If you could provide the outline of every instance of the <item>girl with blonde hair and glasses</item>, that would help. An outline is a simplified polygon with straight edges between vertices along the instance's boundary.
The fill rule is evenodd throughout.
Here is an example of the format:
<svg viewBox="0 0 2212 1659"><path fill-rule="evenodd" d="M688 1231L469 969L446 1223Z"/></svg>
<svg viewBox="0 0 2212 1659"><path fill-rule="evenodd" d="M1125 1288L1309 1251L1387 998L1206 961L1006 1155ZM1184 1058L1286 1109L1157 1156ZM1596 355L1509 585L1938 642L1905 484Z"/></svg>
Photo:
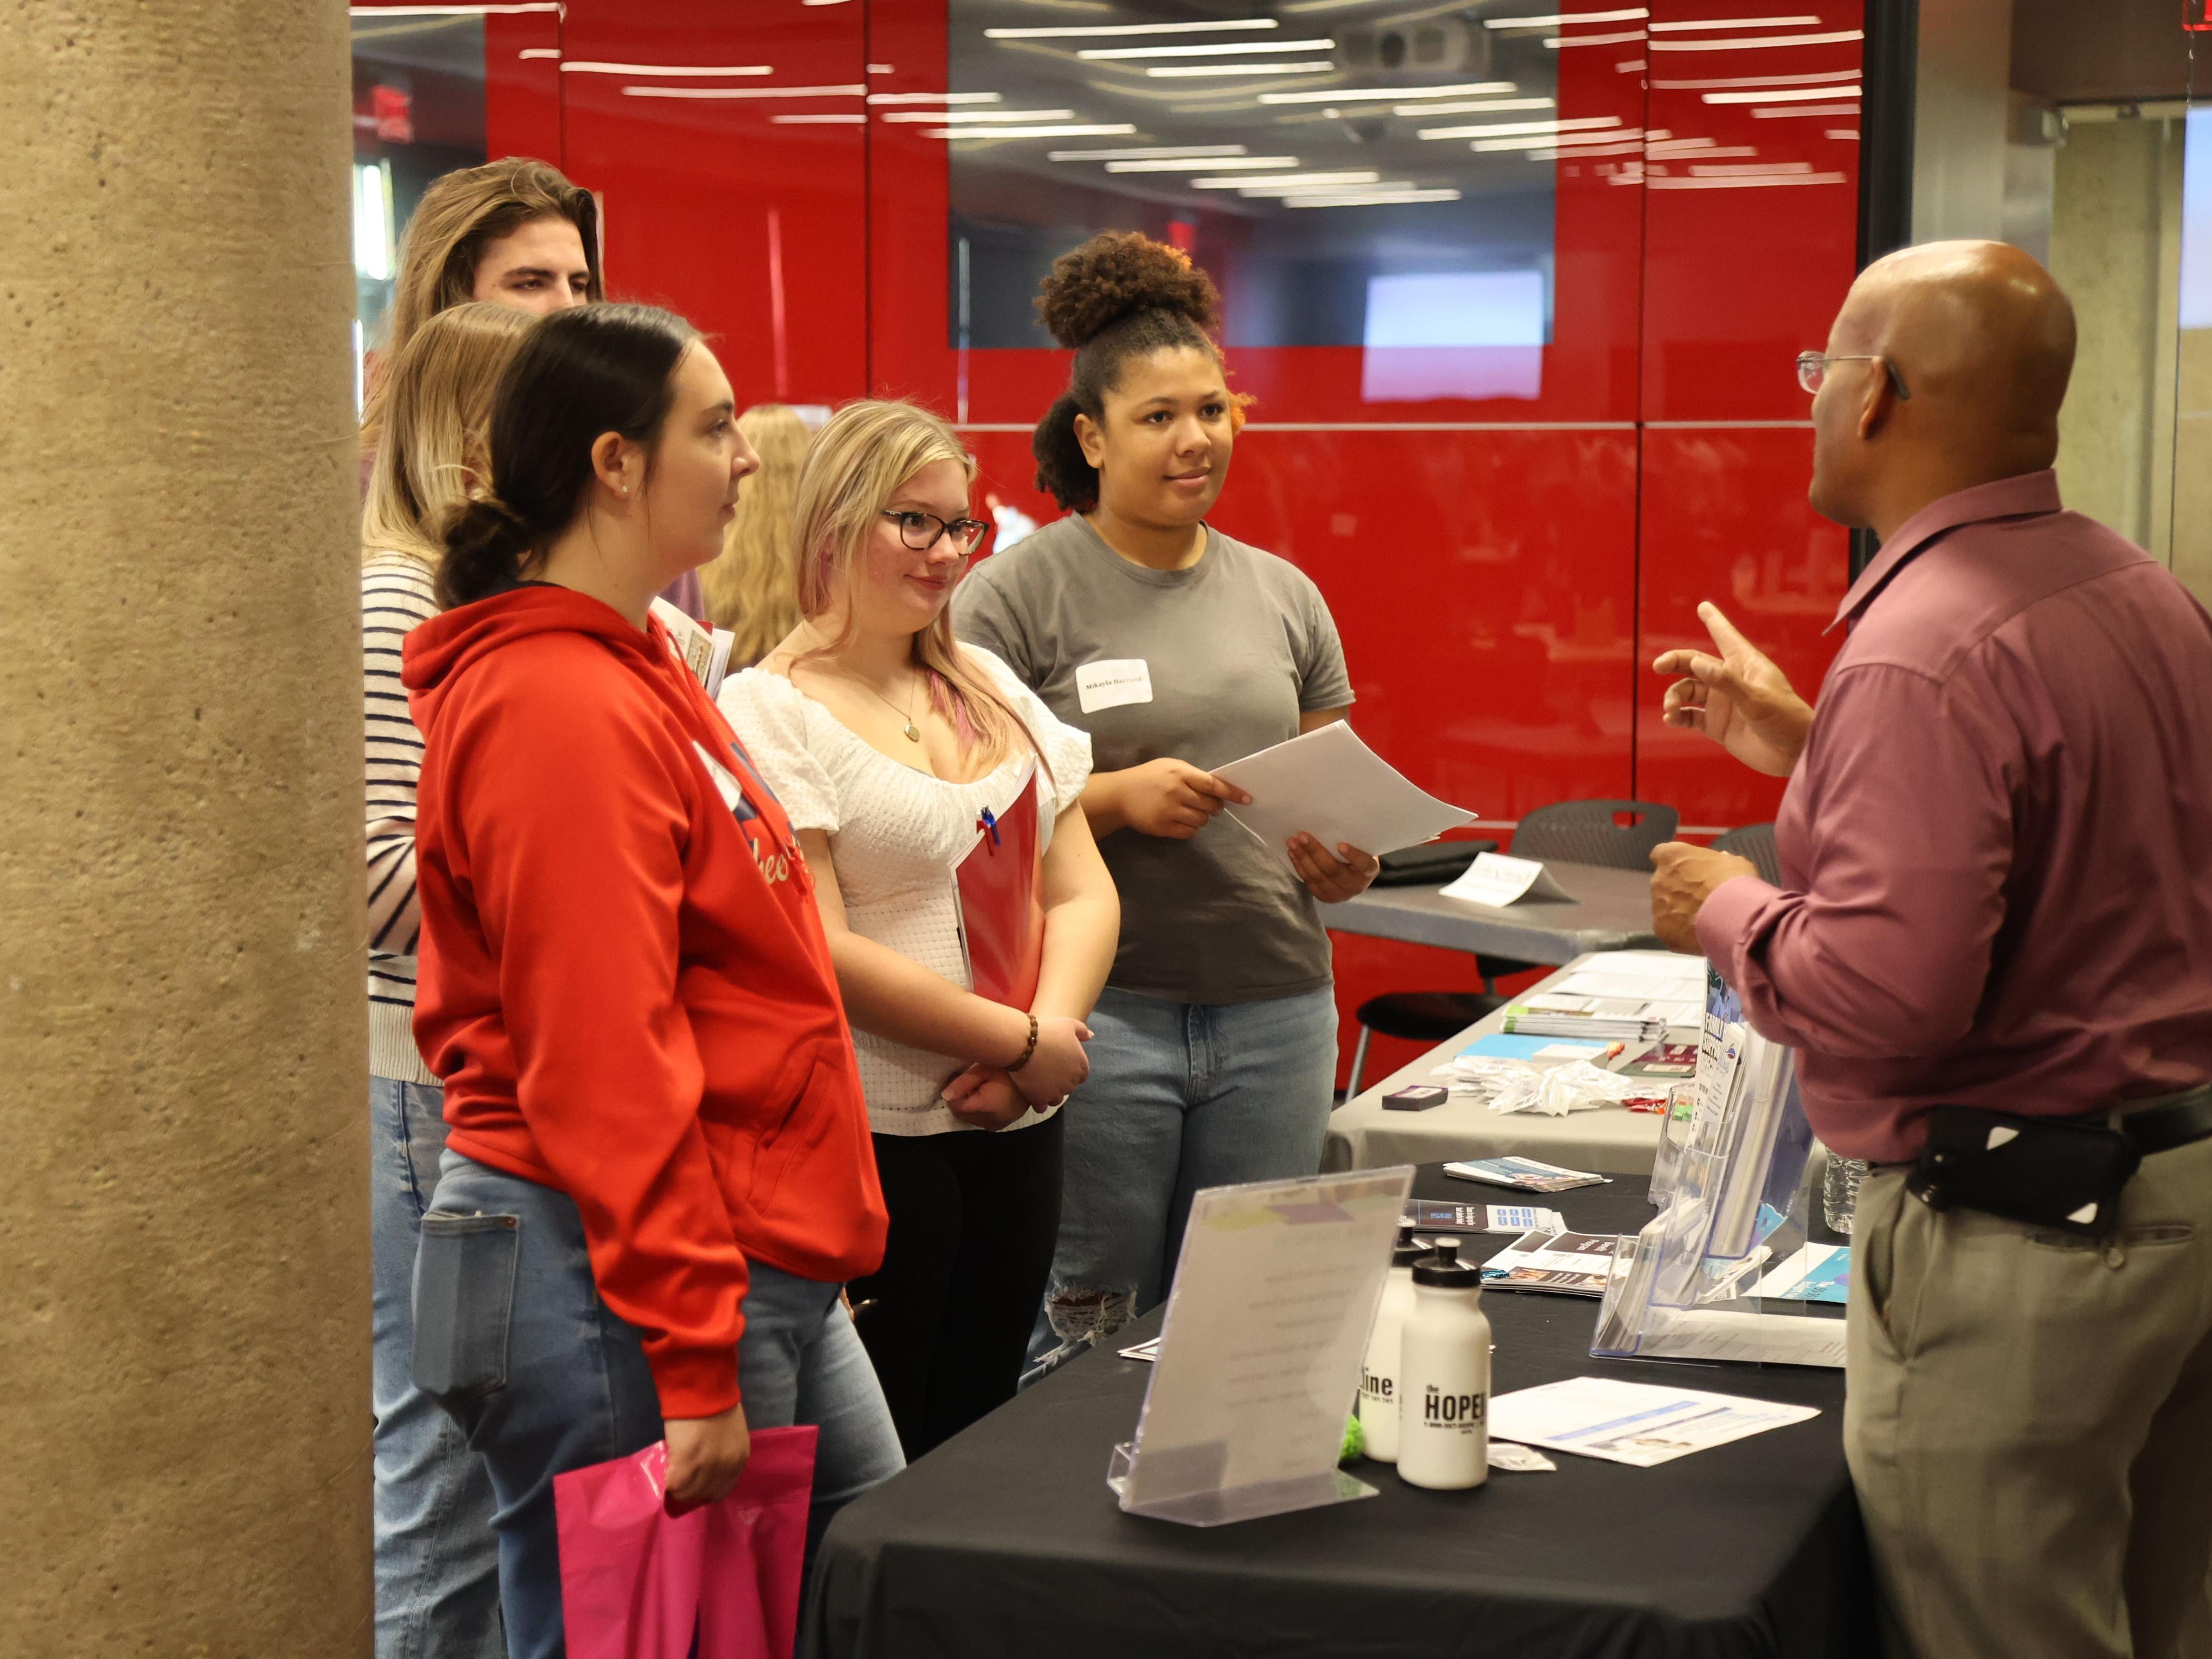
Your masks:
<svg viewBox="0 0 2212 1659"><path fill-rule="evenodd" d="M363 705L366 740L372 1143L373 1368L376 1641L378 1654L504 1659L490 1485L451 1419L412 1383L410 1285L420 1231L446 1140L442 1088L425 1065L412 1036L420 919L415 866L416 793L423 747L400 681L401 647L408 633L438 610L433 593L440 517L463 502L479 474L495 385L533 319L513 308L468 301L431 318L392 359L383 387L386 428L372 469L362 526Z"/></svg>
<svg viewBox="0 0 2212 1659"><path fill-rule="evenodd" d="M1079 802L1091 766L1088 739L1056 719L994 655L953 639L946 606L987 527L969 514L975 462L944 422L910 404L868 401L844 407L813 441L799 478L795 505L796 592L803 620L756 667L726 682L721 705L788 811L811 867L857 1051L890 1225L882 1270L851 1285L860 1324L908 1457L916 1457L1012 1395L1052 1257L1060 1195L1062 1128L1057 1105L1087 1074L1085 1019L1112 962L1120 906ZM1045 915L1041 978L1030 1007L1012 1008L975 994L963 958L952 869L975 842L981 815L1004 813L1034 757L1043 851L1039 889Z"/></svg>

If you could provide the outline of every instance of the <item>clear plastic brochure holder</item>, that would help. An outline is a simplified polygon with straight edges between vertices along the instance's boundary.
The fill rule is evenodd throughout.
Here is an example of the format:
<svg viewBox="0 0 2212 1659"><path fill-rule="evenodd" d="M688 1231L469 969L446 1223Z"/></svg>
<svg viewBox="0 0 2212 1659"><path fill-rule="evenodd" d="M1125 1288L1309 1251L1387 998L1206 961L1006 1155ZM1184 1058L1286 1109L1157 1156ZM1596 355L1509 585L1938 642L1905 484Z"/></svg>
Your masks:
<svg viewBox="0 0 2212 1659"><path fill-rule="evenodd" d="M1705 1012L1694 1082L1675 1091L1664 1122L1651 1194L1662 1212L1632 1240L1624 1240L1602 1304L1591 1352L1595 1355L1840 1366L1844 1361L1842 1309L1759 1292L1803 1250L1820 1200L1814 1138L1800 1101L1794 1051L1760 1036L1745 1022L1738 996L1709 967Z"/></svg>
<svg viewBox="0 0 2212 1659"><path fill-rule="evenodd" d="M1196 1526L1211 1526L1374 1496L1376 1490L1337 1468L1347 1419L1358 1393L1360 1369L1413 1170L1402 1167L1205 1189L1195 1195L1134 1440L1115 1448L1107 1478L1124 1511Z"/></svg>

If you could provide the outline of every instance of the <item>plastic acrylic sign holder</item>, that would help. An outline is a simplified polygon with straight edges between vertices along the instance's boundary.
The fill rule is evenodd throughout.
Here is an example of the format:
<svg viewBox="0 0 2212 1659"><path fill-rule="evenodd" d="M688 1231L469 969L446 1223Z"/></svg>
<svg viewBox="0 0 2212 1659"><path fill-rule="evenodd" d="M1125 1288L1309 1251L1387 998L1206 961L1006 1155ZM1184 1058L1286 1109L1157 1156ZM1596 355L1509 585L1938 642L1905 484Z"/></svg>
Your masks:
<svg viewBox="0 0 2212 1659"><path fill-rule="evenodd" d="M1413 1170L1401 1167L1206 1189L1194 1196L1135 1439L1115 1448L1107 1478L1125 1512L1190 1525L1211 1526L1374 1496L1376 1490L1336 1467Z"/></svg>
<svg viewBox="0 0 2212 1659"><path fill-rule="evenodd" d="M1601 1307L1591 1351L1596 1356L1686 1358L1838 1366L1844 1363L1841 1309L1752 1293L1763 1277L1791 1261L1807 1243L1820 1197L1813 1136L1799 1097L1794 1052L1751 1030L1735 993L1709 968L1705 1014L1695 1080L1676 1097L1664 1121L1651 1195L1662 1211L1634 1239L1623 1242Z"/></svg>

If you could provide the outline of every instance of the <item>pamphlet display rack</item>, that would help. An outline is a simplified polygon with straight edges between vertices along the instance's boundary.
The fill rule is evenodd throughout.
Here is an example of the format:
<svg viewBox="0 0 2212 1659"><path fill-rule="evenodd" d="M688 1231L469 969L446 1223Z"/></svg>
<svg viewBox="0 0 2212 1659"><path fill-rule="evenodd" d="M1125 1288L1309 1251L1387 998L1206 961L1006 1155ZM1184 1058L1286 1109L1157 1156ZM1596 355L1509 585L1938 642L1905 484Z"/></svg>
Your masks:
<svg viewBox="0 0 2212 1659"><path fill-rule="evenodd" d="M1115 1448L1107 1478L1125 1512L1206 1527L1376 1495L1376 1489L1338 1468L1342 1440L1413 1169L1395 1168L1206 1189L1195 1194L1134 1440Z"/></svg>
<svg viewBox="0 0 2212 1659"><path fill-rule="evenodd" d="M1758 1292L1804 1252L1819 1198L1813 1135L1800 1100L1794 1051L1760 1036L1745 1022L1737 994L1708 968L1705 1012L1695 1080L1674 1091L1655 1169L1651 1194L1661 1212L1635 1238L1621 1242L1590 1351L1595 1355L1842 1365L1844 1333L1839 1309Z"/></svg>

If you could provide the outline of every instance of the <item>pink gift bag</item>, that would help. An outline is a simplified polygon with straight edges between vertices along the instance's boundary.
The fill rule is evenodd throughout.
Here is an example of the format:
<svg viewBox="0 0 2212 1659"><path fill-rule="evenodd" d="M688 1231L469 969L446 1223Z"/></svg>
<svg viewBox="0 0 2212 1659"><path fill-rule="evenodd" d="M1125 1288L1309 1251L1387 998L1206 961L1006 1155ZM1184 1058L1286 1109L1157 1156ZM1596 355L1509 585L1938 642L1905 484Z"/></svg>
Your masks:
<svg viewBox="0 0 2212 1659"><path fill-rule="evenodd" d="M567 1646L573 1659L791 1659L797 1635L803 1562L817 1430L804 1425L754 1431L750 1459L734 1491L717 1503L672 1516L664 1507L666 1455L664 1442L634 1455L556 1476L554 1480Z"/></svg>

